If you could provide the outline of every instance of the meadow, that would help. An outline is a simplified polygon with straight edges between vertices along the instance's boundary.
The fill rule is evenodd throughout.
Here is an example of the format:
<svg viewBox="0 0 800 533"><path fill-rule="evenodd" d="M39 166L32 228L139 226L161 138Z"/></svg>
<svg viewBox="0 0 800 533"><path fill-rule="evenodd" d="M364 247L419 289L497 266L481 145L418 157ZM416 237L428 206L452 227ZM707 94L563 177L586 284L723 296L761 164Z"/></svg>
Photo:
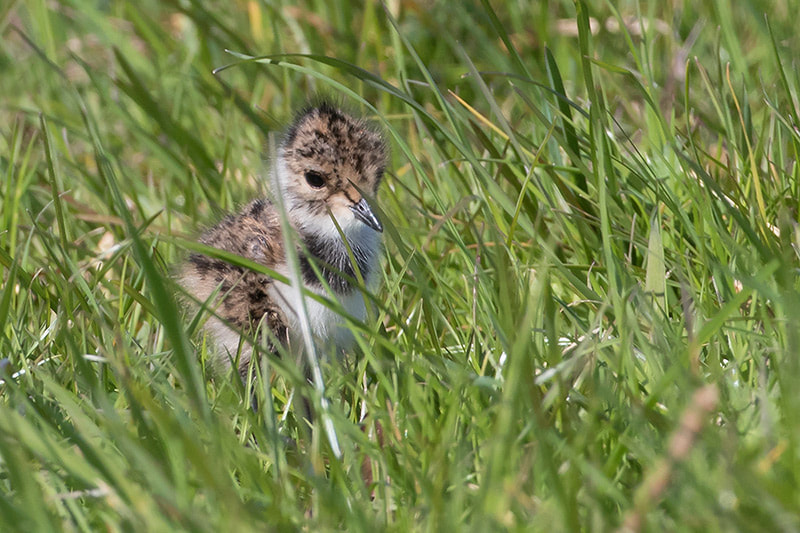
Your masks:
<svg viewBox="0 0 800 533"><path fill-rule="evenodd" d="M800 41L795 0L682 2L495 1L437 2L198 0L5 0L0 12L0 531L800 531L800 168ZM311 385L289 357L265 356L248 383L209 367L210 346L199 332L207 314L186 307L173 275L203 229L268 189L269 154L296 110L323 94L384 131L393 155L376 204L385 228L381 279L365 322L348 321L358 345L344 357L321 353L314 367L323 382ZM304 423L300 397L312 398L314 428Z"/></svg>

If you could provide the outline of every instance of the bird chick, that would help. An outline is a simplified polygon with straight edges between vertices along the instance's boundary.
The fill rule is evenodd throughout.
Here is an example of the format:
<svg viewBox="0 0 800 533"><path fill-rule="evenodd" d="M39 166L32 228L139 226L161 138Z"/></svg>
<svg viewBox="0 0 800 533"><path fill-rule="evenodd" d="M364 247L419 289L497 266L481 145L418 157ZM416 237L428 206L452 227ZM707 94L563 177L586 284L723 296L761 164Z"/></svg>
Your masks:
<svg viewBox="0 0 800 533"><path fill-rule="evenodd" d="M382 226L362 194L375 198L387 161L387 149L380 134L329 104L325 103L302 111L287 132L279 148L273 170L277 187L273 194L280 194L287 218L296 235L295 243L304 287L318 294L336 298L350 315L363 320L366 314L363 296L353 287L357 268L368 285L376 278ZM299 313L301 308L297 291L285 283L219 259L194 253L182 267L181 284L195 300L207 303L214 312L204 326L215 345L218 359L225 364L236 359L242 333L252 334L260 324L271 332L258 340L274 351L279 342L297 354L302 346ZM237 214L227 216L199 239L204 244L248 258L288 277L290 273L278 207L270 199L257 199ZM350 340L349 332L341 327L342 317L325 305L306 297L305 305L313 335L318 344L346 349ZM252 357L252 347L245 343L238 359L238 371L245 376ZM351 261L344 235L355 259L355 265Z"/></svg>

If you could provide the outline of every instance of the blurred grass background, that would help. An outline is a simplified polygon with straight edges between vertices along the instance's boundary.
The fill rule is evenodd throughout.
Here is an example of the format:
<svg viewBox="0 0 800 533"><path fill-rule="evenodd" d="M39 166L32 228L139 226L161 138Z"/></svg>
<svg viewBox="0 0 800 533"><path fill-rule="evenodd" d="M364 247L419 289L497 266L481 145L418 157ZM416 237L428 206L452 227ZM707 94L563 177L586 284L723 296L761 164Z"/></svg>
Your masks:
<svg viewBox="0 0 800 533"><path fill-rule="evenodd" d="M794 1L604 2L351 2L10 0L0 5L0 368L0 528L4 531L462 531L800 531L800 329L798 187L800 54ZM268 358L254 387L263 409L249 409L250 392L229 376L210 377L204 368L206 345L195 333L202 316L180 311L170 274L201 229L266 189L266 143L315 94L327 95L382 127L394 153L378 202L386 227L383 278L369 323L356 325L358 351L323 368L331 427L342 454L331 448L330 433L300 431L296 390L314 394L289 362ZM368 461L374 482L361 474Z"/></svg>

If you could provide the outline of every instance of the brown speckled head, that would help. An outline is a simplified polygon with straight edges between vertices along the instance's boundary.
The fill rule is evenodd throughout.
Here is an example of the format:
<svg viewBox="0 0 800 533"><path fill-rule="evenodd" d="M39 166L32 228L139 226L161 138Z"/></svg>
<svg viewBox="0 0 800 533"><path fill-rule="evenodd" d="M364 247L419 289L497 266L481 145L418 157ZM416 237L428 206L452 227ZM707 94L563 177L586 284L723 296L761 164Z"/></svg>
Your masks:
<svg viewBox="0 0 800 533"><path fill-rule="evenodd" d="M277 171L290 219L301 232L312 232L324 235L334 235L337 231L330 218L331 213L344 231L368 229L382 232L382 226L363 197L362 193L372 200L376 194L387 162L387 149L380 134L368 127L365 123L346 114L329 104L325 103L302 112L289 129L280 149Z"/></svg>

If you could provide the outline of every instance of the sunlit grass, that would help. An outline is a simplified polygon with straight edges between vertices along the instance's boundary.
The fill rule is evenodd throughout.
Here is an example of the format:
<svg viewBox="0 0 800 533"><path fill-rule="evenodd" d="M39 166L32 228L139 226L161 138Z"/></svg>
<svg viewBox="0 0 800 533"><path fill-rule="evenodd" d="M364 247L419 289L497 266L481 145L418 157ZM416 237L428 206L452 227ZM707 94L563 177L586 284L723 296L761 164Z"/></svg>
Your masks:
<svg viewBox="0 0 800 533"><path fill-rule="evenodd" d="M798 199L798 42L790 3L760 2L673 7L656 2L589 6L567 2L443 4L318 2L291 4L248 2L32 2L0 6L0 272L0 357L0 528L4 531L495 530L796 530L800 436L800 325ZM305 429L301 396L323 403L290 358L265 357L248 385L207 366L209 347L197 333L206 313L187 306L171 275L201 229L267 189L268 144L306 101L322 93L383 128L392 148L392 163L378 198L387 251L370 321L351 324L359 347L344 359L322 360L330 432Z"/></svg>

